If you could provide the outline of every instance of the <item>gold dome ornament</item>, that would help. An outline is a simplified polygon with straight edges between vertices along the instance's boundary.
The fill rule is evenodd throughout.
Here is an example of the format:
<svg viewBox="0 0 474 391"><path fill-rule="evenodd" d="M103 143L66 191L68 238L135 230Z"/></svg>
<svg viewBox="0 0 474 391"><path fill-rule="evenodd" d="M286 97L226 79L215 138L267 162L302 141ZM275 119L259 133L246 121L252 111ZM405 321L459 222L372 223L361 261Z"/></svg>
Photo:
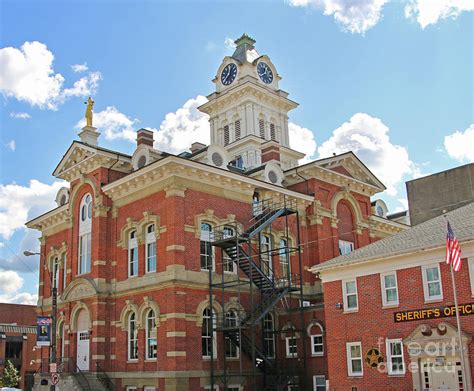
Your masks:
<svg viewBox="0 0 474 391"><path fill-rule="evenodd" d="M377 368L384 360L383 354L376 348L372 348L368 350L366 354L365 361L369 367L373 368Z"/></svg>

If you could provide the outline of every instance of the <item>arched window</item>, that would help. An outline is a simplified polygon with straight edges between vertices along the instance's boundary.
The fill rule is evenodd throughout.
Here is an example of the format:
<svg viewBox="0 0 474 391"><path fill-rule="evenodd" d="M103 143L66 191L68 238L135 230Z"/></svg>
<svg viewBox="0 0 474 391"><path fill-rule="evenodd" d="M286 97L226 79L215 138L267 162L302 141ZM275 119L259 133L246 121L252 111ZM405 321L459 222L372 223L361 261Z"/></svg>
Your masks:
<svg viewBox="0 0 474 391"><path fill-rule="evenodd" d="M79 257L78 274L84 274L90 272L91 257L91 239L92 217L92 197L90 194L86 194L82 199L80 206L79 217Z"/></svg>
<svg viewBox="0 0 474 391"><path fill-rule="evenodd" d="M225 273L236 273L236 266L234 262L225 251L222 252L223 262L223 269ZM231 238L235 236L234 231L232 228L228 227L224 227L224 238Z"/></svg>
<svg viewBox="0 0 474 391"><path fill-rule="evenodd" d="M131 232L130 232L129 236L128 249L128 273L129 277L133 277L138 275L138 249L137 236L136 238L137 233L135 230Z"/></svg>
<svg viewBox="0 0 474 391"><path fill-rule="evenodd" d="M323 332L322 326L318 324L314 324L311 328L310 330L311 334L310 333L311 343L311 354L314 356L322 356L324 353Z"/></svg>
<svg viewBox="0 0 474 391"><path fill-rule="evenodd" d="M231 310L225 314L225 327L230 329L238 333L237 324L238 319L236 310ZM227 358L238 358L239 354L238 348L227 335L225 341L225 353Z"/></svg>
<svg viewBox="0 0 474 391"><path fill-rule="evenodd" d="M262 235L261 238L261 267L263 271L266 275L270 276L273 274L272 270L271 247L271 241L270 237L266 235Z"/></svg>
<svg viewBox="0 0 474 391"><path fill-rule="evenodd" d="M60 350L59 350L61 359L62 358L65 357L65 332L64 321L62 321L59 327L59 335L58 335L60 346Z"/></svg>
<svg viewBox="0 0 474 391"><path fill-rule="evenodd" d="M215 312L210 309L211 308L206 308L203 312L202 335L202 358L211 358L211 354L215 358L217 357L216 334L213 326L216 322Z"/></svg>
<svg viewBox="0 0 474 391"><path fill-rule="evenodd" d="M289 276L291 273L291 269L290 258L289 254L288 241L284 238L280 239L279 252L280 261L282 272L282 276Z"/></svg>
<svg viewBox="0 0 474 391"><path fill-rule="evenodd" d="M212 226L207 223L201 223L200 247L200 258L201 270L214 270L213 263L213 251L211 243L212 231Z"/></svg>
<svg viewBox="0 0 474 391"><path fill-rule="evenodd" d="M52 280L52 284L51 288L57 288L55 289L59 290L59 282L60 264L59 257L56 256L52 261L52 267L51 272Z"/></svg>
<svg viewBox="0 0 474 391"><path fill-rule="evenodd" d="M129 317L128 326L128 360L138 360L138 329L137 327L135 313L132 312Z"/></svg>
<svg viewBox="0 0 474 391"><path fill-rule="evenodd" d="M355 246L355 230L354 226L352 210L350 206L344 201L340 201L337 206L338 229L339 243L339 251L340 255L346 254L354 250Z"/></svg>
<svg viewBox="0 0 474 391"><path fill-rule="evenodd" d="M146 232L146 272L156 272L156 243L155 226L156 225L152 224L147 227Z"/></svg>
<svg viewBox="0 0 474 391"><path fill-rule="evenodd" d="M264 347L264 351L265 355L269 358L275 358L275 327L273 315L269 313L263 318L263 331Z"/></svg>
<svg viewBox="0 0 474 391"><path fill-rule="evenodd" d="M67 284L67 258L66 253L63 253L62 256L63 274L63 286L62 288L63 292L66 288Z"/></svg>
<svg viewBox="0 0 474 391"><path fill-rule="evenodd" d="M151 309L147 312L146 321L146 359L157 359L157 333L155 316L155 312Z"/></svg>

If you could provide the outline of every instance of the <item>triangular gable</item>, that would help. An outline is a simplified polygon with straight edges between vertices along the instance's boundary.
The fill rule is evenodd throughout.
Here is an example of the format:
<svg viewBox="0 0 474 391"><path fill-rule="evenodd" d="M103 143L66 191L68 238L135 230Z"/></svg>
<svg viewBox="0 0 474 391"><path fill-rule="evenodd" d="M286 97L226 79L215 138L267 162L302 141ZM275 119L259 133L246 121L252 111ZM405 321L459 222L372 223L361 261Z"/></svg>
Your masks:
<svg viewBox="0 0 474 391"><path fill-rule="evenodd" d="M314 164L348 176L360 181L371 185L377 187L382 191L386 189L384 185L367 167L352 151L350 151L345 153L326 158L320 159L313 162Z"/></svg>
<svg viewBox="0 0 474 391"><path fill-rule="evenodd" d="M78 143L77 141L73 141L73 142L68 149L62 158L53 172L53 176L57 177L64 171L68 169L76 164L81 161L95 154L96 150L92 147L82 144Z"/></svg>

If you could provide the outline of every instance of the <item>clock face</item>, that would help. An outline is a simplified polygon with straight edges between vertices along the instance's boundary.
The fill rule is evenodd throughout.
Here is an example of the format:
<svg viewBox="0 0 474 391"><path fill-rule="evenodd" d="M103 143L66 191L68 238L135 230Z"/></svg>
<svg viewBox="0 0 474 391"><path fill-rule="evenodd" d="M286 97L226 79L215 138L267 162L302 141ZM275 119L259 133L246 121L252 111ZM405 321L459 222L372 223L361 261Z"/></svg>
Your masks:
<svg viewBox="0 0 474 391"><path fill-rule="evenodd" d="M234 80L237 74L237 66L233 63L229 63L223 70L221 76L221 80L222 84L226 86L231 84Z"/></svg>
<svg viewBox="0 0 474 391"><path fill-rule="evenodd" d="M273 73L271 69L266 63L262 62L259 62L257 66L257 71L258 75L263 82L267 84L268 84L272 83L273 79Z"/></svg>

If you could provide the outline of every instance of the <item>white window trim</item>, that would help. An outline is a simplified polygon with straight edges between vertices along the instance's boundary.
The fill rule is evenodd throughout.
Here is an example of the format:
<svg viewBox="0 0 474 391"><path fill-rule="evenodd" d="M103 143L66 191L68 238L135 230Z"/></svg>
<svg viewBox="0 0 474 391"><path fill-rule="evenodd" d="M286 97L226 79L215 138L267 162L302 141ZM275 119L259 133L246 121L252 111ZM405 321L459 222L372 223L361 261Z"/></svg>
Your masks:
<svg viewBox="0 0 474 391"><path fill-rule="evenodd" d="M137 358L132 358L131 355L132 353L131 348L132 334L130 329L131 319L132 314L130 314L128 319L127 330L127 361L132 362L134 362L138 361L138 355ZM135 314L134 323L134 330L137 330L137 317ZM137 345L138 348L138 334L135 340Z"/></svg>
<svg viewBox="0 0 474 391"><path fill-rule="evenodd" d="M136 391L137 389L137 387L135 386L127 386L126 389L126 391Z"/></svg>
<svg viewBox="0 0 474 391"><path fill-rule="evenodd" d="M153 311L153 318L157 318L154 310L149 309L146 313L145 335L145 360L148 361L156 361L158 357L149 357L149 332L150 334L149 326L148 322L150 318L149 313L150 315L150 311ZM155 335L157 338L157 333L156 320L155 323L154 328ZM155 338L157 347L158 347L158 340L159 339Z"/></svg>
<svg viewBox="0 0 474 391"><path fill-rule="evenodd" d="M353 251L354 251L355 247L355 243L353 242L348 241L340 239L338 241L338 247L340 254L340 255L344 255L349 253ZM348 245L350 245L350 251L346 252L342 252L341 249L341 244Z"/></svg>
<svg viewBox="0 0 474 391"><path fill-rule="evenodd" d="M394 307L399 306L399 293L397 275L397 271L392 272L381 273L380 275L381 283L381 290L383 307ZM395 277L395 281L396 297L397 295L396 301L390 302L387 301L386 294L385 277L390 275L394 275Z"/></svg>
<svg viewBox="0 0 474 391"><path fill-rule="evenodd" d="M285 337L286 354L286 358L296 358L298 357L297 340L296 336ZM295 342L296 352L294 353L290 353L290 340L294 340Z"/></svg>
<svg viewBox="0 0 474 391"><path fill-rule="evenodd" d="M239 391L242 390L242 386L239 384L231 384L227 386L229 390L230 389L233 388L237 388Z"/></svg>
<svg viewBox="0 0 474 391"><path fill-rule="evenodd" d="M138 248L137 231L132 231L132 232L129 233L128 248L128 266L127 264L128 272L128 277L130 278L137 277L139 273L138 272L138 265L139 259ZM131 275L131 265L132 261L131 256L131 249L135 249L137 261L137 274ZM131 233L135 232L135 237L131 239Z"/></svg>
<svg viewBox="0 0 474 391"><path fill-rule="evenodd" d="M317 386L316 382L318 378L321 379L321 378L324 379L325 388L327 388L326 379L325 375L313 375L313 390L316 391L317 388L315 387Z"/></svg>
<svg viewBox="0 0 474 391"><path fill-rule="evenodd" d="M321 329L320 328L321 332L320 334L311 334L310 338L311 340L311 355L314 356L323 356L324 354L324 339L323 334ZM314 349L314 338L317 337L321 337L322 339L322 352L315 352ZM312 327L318 327L320 326L316 325Z"/></svg>
<svg viewBox="0 0 474 391"><path fill-rule="evenodd" d="M152 386L145 386L144 389L144 391L156 391L157 389L156 387Z"/></svg>
<svg viewBox="0 0 474 391"><path fill-rule="evenodd" d="M240 355L240 350L238 346L234 346L236 350L236 355L234 356L228 356L226 351L224 351L224 352L226 359L233 360L239 359ZM230 310L229 313L233 312L235 316L234 321L235 319L235 328L238 323L238 316L237 311L233 310ZM225 345L226 343L230 343L232 346L232 343L229 337L226 337L225 341ZM226 347L227 346L224 346L224 350Z"/></svg>
<svg viewBox="0 0 474 391"><path fill-rule="evenodd" d="M157 255L156 240L156 236L155 231L157 228L155 224L151 224L146 227L145 253L145 265L146 273L152 273L156 272L157 264ZM149 253L148 246L154 244L155 246L155 270L149 270L148 257ZM154 231L149 233L148 232L148 228L152 225L154 225Z"/></svg>
<svg viewBox="0 0 474 391"><path fill-rule="evenodd" d="M79 211L79 222L78 245L78 261L77 274L79 275L86 274L90 273L91 269L92 245L92 215L90 218L88 214L89 204L93 207L93 199L91 193L86 193L83 197L80 204ZM81 217L83 207L86 205L86 200L89 195L91 199L90 203L87 203L86 217L83 221ZM87 263L87 256L89 253L89 258ZM84 262L82 262L81 255L84 259ZM91 240L87 241L88 236ZM85 245L83 245L85 238Z"/></svg>
<svg viewBox="0 0 474 391"><path fill-rule="evenodd" d="M406 367L404 359L403 343L402 339L386 339L386 354L387 358L388 374L391 375L405 375L406 371ZM401 345L401 354L403 370L400 372L393 372L392 369L392 358L390 346L391 343L400 343Z"/></svg>
<svg viewBox="0 0 474 391"><path fill-rule="evenodd" d="M209 236L208 240L204 240L202 236L202 228L200 231L200 242L202 241L206 241L211 242L211 239L214 232L214 226L210 223L206 221L204 221L200 223L202 224L206 224L210 225L211 229L210 231L203 231L205 232L209 232ZM212 272L216 272L215 265L215 247L211 245L211 250L212 264L211 268ZM200 270L202 271L209 272L209 269L203 269L200 265ZM201 254L201 251L200 253L200 257L199 261L201 262L201 256L207 254Z"/></svg>
<svg viewBox="0 0 474 391"><path fill-rule="evenodd" d="M271 333L270 337L264 335L264 338L263 336L265 347L268 340L272 342L272 347L273 355L267 357L273 359L275 358L276 349L276 345L275 334L274 335L275 329L275 323L273 315L269 312L264 318L264 326L265 328L266 323L270 323L269 322L265 322L266 317L268 316L271 318L272 330L268 329L268 330L264 328L264 330L267 333Z"/></svg>
<svg viewBox="0 0 474 391"><path fill-rule="evenodd" d="M358 295L357 278L352 278L354 279L350 279L342 280L343 298L344 313L345 312L357 312L359 308ZM355 288L356 304L357 304L355 308L349 308L348 305L347 295L346 288L346 283L348 283L349 282L355 282Z"/></svg>
<svg viewBox="0 0 474 391"><path fill-rule="evenodd" d="M62 261L63 267L63 286L62 291L64 292L67 286L67 256L64 252L62 255L62 257L63 263Z"/></svg>
<svg viewBox="0 0 474 391"><path fill-rule="evenodd" d="M223 251L222 250L223 266L222 265L224 274L236 275L237 273L237 264ZM224 266L227 261L229 261L232 265L232 271L224 270L225 268ZM225 230L226 228L232 231L232 233L231 237L235 235L234 229L230 227L224 227Z"/></svg>
<svg viewBox="0 0 474 391"><path fill-rule="evenodd" d="M362 348L362 343L360 342L348 342L350 343L346 343L346 354L347 364L348 376L353 377L359 377L363 376L363 367L364 361L363 363ZM353 346L359 346L361 355L360 357L361 367L361 372L353 372L352 368L352 364L351 347ZM360 358L355 358L358 359Z"/></svg>
<svg viewBox="0 0 474 391"><path fill-rule="evenodd" d="M474 257L473 259L472 257L467 259L468 265L470 278L471 292L471 296L474 297Z"/></svg>
<svg viewBox="0 0 474 391"><path fill-rule="evenodd" d="M422 274L423 286L424 296L425 302L435 302L442 301L443 299L443 290L441 274L439 262L438 264L434 264L422 266ZM434 268L436 267L438 270L440 289L440 295L435 297L429 297L428 283L426 273L427 269Z"/></svg>
<svg viewBox="0 0 474 391"><path fill-rule="evenodd" d="M213 354L213 358L214 360L218 358L217 355L217 333L215 329L216 323L216 316L217 316L214 310L212 310L211 322L213 322L213 329L211 339ZM202 358L205 360L209 360L211 359L211 355L206 355L202 354ZM203 323L204 321L204 311L203 313ZM202 330L201 332L201 341L202 339Z"/></svg>

